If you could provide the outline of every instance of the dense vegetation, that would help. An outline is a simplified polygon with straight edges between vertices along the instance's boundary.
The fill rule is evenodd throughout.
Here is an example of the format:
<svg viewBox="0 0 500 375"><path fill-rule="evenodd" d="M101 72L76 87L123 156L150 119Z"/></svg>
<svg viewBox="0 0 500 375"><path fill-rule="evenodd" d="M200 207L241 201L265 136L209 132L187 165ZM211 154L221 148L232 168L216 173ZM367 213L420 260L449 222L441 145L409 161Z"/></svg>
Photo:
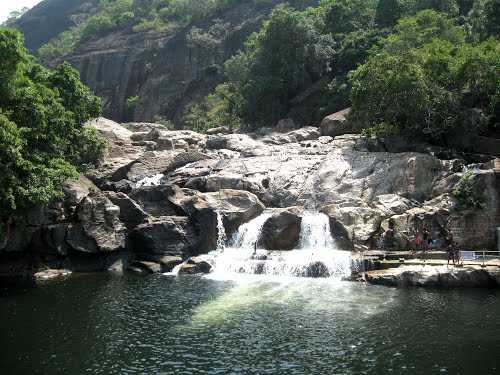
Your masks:
<svg viewBox="0 0 500 375"><path fill-rule="evenodd" d="M39 53L42 58L47 59L58 57L70 52L79 44L107 34L115 30L126 29L132 32L142 32L150 30L163 31L174 31L211 16L225 9L230 8L243 0L107 0L100 0L96 5L84 4L78 14L73 15L75 26L59 35L48 43L40 48ZM250 0L255 2L266 1L264 0Z"/></svg>
<svg viewBox="0 0 500 375"><path fill-rule="evenodd" d="M100 115L100 100L91 93L80 81L78 73L67 64L62 64L54 70L48 70L35 63L24 48L22 36L18 32L11 29L0 29L0 113L0 218L5 219L33 204L48 202L59 194L62 182L68 178L78 176L78 171L97 161L103 151L104 143L95 131L82 125L87 121Z"/></svg>
<svg viewBox="0 0 500 375"><path fill-rule="evenodd" d="M279 119L292 115L296 107L307 105L311 117L303 118L303 122L318 122L325 114L353 105L352 118L357 126L372 133L396 133L408 136L418 136L440 142L444 140L449 131L468 131L479 132L495 125L500 117L500 44L498 38L500 30L500 0L447 1L385 0L322 0L319 6L300 11L284 6L277 7L261 30L248 39L243 50L224 64L226 81L201 102L190 107L185 116L187 126L199 129L222 125L256 127L274 125ZM309 90L313 93L305 104L301 103L300 96Z"/></svg>

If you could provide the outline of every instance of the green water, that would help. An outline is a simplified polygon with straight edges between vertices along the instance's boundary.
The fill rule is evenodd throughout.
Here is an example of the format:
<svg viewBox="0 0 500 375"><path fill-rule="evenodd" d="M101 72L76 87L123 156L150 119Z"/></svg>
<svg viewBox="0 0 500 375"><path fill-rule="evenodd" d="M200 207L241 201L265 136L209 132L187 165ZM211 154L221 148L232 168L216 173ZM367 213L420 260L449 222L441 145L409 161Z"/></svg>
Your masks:
<svg viewBox="0 0 500 375"><path fill-rule="evenodd" d="M430 291L419 289L402 290L353 283L302 279L281 281L257 278L239 282L213 280L195 277L157 277L145 278L86 275L51 283L35 289L12 292L0 298L0 374L341 374L500 374L500 295L498 291L478 290Z"/></svg>

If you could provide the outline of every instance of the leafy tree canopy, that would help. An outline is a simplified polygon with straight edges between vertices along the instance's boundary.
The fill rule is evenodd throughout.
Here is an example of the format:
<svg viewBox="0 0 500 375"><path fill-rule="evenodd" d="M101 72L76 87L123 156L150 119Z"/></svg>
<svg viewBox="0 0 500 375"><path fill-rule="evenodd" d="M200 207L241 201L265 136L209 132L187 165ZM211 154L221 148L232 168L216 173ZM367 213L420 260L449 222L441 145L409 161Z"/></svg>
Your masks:
<svg viewBox="0 0 500 375"><path fill-rule="evenodd" d="M21 34L11 29L0 29L0 100L0 166L0 217L9 217L32 204L48 202L59 194L61 183L68 178L78 176L78 171L95 162L102 155L104 143L95 131L83 125L87 121L98 116L100 112L100 100L96 97L80 82L78 73L67 64L62 64L54 70L48 70L35 63L24 47Z"/></svg>

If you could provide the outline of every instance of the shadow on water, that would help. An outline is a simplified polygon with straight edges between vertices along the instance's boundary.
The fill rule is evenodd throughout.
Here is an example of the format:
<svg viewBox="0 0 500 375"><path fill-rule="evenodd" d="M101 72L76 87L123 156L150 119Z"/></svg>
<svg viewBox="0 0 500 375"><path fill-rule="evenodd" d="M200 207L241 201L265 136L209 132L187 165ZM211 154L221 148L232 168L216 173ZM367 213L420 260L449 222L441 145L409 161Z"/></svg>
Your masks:
<svg viewBox="0 0 500 375"><path fill-rule="evenodd" d="M86 275L73 277L4 297L0 300L0 314L3 330L0 340L0 372L7 374L268 374L441 374L495 374L499 372L498 355L500 351L500 297L498 291L472 290L429 291L416 289L403 290L330 280L253 277L227 281L196 277L159 277L141 278L130 276Z"/></svg>

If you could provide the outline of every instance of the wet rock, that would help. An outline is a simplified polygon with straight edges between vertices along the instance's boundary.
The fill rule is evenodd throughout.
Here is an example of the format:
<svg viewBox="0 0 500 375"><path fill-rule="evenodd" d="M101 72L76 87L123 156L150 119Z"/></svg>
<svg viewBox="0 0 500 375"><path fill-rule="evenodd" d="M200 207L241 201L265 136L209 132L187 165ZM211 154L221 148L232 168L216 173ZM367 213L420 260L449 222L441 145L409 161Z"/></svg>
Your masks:
<svg viewBox="0 0 500 375"><path fill-rule="evenodd" d="M41 271L40 271L34 274L34 277L37 282L44 282L56 279L58 279L70 276L72 272L70 270L60 269L49 269Z"/></svg>
<svg viewBox="0 0 500 375"><path fill-rule="evenodd" d="M291 250L297 247L300 239L301 225L302 218L291 210L283 210L272 215L263 225L260 240L260 246L262 246L268 250Z"/></svg>
<svg viewBox="0 0 500 375"><path fill-rule="evenodd" d="M246 191L224 189L214 193L205 193L206 200L213 209L221 213L228 236L229 235L236 231L239 226L251 220L259 215L263 212L265 207L255 195Z"/></svg>
<svg viewBox="0 0 500 375"><path fill-rule="evenodd" d="M162 268L160 264L158 263L147 261L134 261L129 267L132 271L133 272L141 274L141 275L146 274L153 274L160 273L162 272ZM137 270L138 269L142 270L140 272L136 272Z"/></svg>
<svg viewBox="0 0 500 375"><path fill-rule="evenodd" d="M318 261L319 262L314 262L308 265L307 266L305 270L303 275L299 275L305 277L318 278L322 278L329 277L330 273L327 266L323 263Z"/></svg>
<svg viewBox="0 0 500 375"><path fill-rule="evenodd" d="M191 275L196 274L207 274L211 272L212 266L206 261L202 259L198 258L190 258L186 263L182 265L179 271L179 274L187 274Z"/></svg>
<svg viewBox="0 0 500 375"><path fill-rule="evenodd" d="M197 243L197 239L194 228L187 217L164 217L155 222L146 224L141 224L132 231L129 236L127 246L130 250L136 253L158 254L163 255L170 255L183 257L193 253L195 244Z"/></svg>

